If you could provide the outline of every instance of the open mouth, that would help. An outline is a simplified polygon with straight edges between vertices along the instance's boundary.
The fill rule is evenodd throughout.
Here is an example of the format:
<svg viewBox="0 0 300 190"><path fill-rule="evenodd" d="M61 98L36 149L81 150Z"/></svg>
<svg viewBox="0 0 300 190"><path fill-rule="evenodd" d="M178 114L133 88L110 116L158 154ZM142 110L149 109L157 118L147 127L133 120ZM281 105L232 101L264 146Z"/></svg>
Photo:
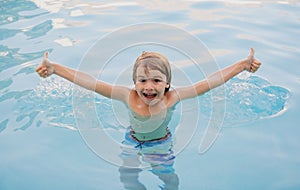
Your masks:
<svg viewBox="0 0 300 190"><path fill-rule="evenodd" d="M157 95L157 93L143 93L143 95L146 99L150 99L150 100L155 98Z"/></svg>

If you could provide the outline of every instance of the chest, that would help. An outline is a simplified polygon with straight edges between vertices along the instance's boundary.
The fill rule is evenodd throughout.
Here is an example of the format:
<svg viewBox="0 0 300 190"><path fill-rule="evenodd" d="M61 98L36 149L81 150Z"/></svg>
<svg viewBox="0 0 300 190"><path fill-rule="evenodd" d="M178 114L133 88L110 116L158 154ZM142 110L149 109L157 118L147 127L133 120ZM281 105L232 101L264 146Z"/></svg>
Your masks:
<svg viewBox="0 0 300 190"><path fill-rule="evenodd" d="M163 97L162 99L158 100L151 104L148 104L144 102L143 101L137 94L134 93L130 96L128 104L129 109L135 113L136 114L142 117L150 117L156 115L165 115L165 114L170 107L169 102L167 97Z"/></svg>
<svg viewBox="0 0 300 190"><path fill-rule="evenodd" d="M132 110L129 113L130 121L130 125L133 130L136 133L151 133L155 131L158 131L159 129L165 132L168 126L172 113L172 109L167 109L169 110L164 109L160 111L162 112L156 113L149 114L151 115L143 116L141 115Z"/></svg>

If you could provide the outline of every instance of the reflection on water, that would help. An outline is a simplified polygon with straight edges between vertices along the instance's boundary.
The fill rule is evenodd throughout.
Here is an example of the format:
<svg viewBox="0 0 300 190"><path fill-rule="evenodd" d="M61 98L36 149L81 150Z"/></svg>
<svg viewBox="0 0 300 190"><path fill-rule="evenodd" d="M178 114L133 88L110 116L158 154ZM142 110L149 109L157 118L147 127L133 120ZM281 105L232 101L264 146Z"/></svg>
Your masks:
<svg viewBox="0 0 300 190"><path fill-rule="evenodd" d="M133 139L128 131L122 145L122 152L120 156L123 161L123 166L119 167L120 179L125 189L135 190L139 190L146 189L145 185L139 179L139 174L142 172L146 172L150 167L149 171L160 179L163 184L159 186L162 189L176 190L179 186L179 179L177 175L173 166L175 158L172 148L173 141L172 137L168 137L167 139L150 142L140 142Z"/></svg>
<svg viewBox="0 0 300 190"><path fill-rule="evenodd" d="M151 172L160 179L163 183L163 184L159 186L162 189L177 190L179 186L179 179L175 172L174 174L173 163L171 163L171 167L168 162L168 165L161 164L152 166ZM136 190L142 190L147 189L143 183L139 180L139 174L144 170L139 168L133 168L121 167L119 168L120 176L120 180L122 183L125 189Z"/></svg>
<svg viewBox="0 0 300 190"><path fill-rule="evenodd" d="M12 49L6 46L4 46L0 45L0 51L2 52L3 56L0 56L0 72L13 67L18 66L26 62L28 62L36 59L41 57L43 54L44 53L40 51L40 52L25 53L21 53L20 54L19 49L15 48ZM31 68L32 73L34 73L34 68Z"/></svg>
<svg viewBox="0 0 300 190"><path fill-rule="evenodd" d="M31 28L26 29L24 32L25 35L31 38L35 38L46 35L47 33L48 32L53 28L52 23L52 21L46 21L42 23L35 26Z"/></svg>
<svg viewBox="0 0 300 190"><path fill-rule="evenodd" d="M14 22L15 22L21 19L24 19L24 16L22 16L18 13L25 11L29 11L37 9L37 8L36 4L30 1L23 0L17 1L12 0L9 0L5 1L1 1L1 5L0 10L1 14L0 19L0 25L8 24ZM26 17L25 18L26 20Z"/></svg>

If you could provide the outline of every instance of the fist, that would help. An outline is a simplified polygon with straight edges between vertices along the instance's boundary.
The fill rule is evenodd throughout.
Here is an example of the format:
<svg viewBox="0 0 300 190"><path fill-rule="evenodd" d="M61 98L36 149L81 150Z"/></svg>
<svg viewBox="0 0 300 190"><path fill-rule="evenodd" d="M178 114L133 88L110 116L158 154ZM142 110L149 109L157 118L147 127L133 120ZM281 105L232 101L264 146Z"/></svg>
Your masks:
<svg viewBox="0 0 300 190"><path fill-rule="evenodd" d="M54 69L53 62L52 64L48 58L48 52L45 52L44 54L42 63L38 66L37 65L36 71L40 76L41 77L45 78L49 76L54 73Z"/></svg>

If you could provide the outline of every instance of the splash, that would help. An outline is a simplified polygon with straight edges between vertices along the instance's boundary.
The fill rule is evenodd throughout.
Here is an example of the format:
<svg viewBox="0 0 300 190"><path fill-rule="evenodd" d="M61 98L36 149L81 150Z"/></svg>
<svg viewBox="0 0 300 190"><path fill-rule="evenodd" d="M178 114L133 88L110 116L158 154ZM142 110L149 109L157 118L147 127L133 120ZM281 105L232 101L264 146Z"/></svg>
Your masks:
<svg viewBox="0 0 300 190"><path fill-rule="evenodd" d="M51 126L66 128L72 130L76 130L74 123L71 93L72 95L72 84L60 79L54 77L50 77L52 78L41 80L35 89L27 91L27 93L20 97L15 99L17 102L14 108L15 115L16 115L14 127L14 131L25 130L30 127ZM14 118L10 118L11 121Z"/></svg>
<svg viewBox="0 0 300 190"><path fill-rule="evenodd" d="M260 77L256 76L251 76L247 77L240 75L229 81L226 85L226 111L224 121L223 123L224 127L233 127L240 126L247 123L261 119L278 116L285 112L287 109L287 102L291 94L288 90L282 87L273 85L266 80ZM211 96L211 92L199 97L201 112L205 117L209 117L211 110L210 110L212 99L218 99L217 92L215 96ZM216 88L215 91L219 91Z"/></svg>

